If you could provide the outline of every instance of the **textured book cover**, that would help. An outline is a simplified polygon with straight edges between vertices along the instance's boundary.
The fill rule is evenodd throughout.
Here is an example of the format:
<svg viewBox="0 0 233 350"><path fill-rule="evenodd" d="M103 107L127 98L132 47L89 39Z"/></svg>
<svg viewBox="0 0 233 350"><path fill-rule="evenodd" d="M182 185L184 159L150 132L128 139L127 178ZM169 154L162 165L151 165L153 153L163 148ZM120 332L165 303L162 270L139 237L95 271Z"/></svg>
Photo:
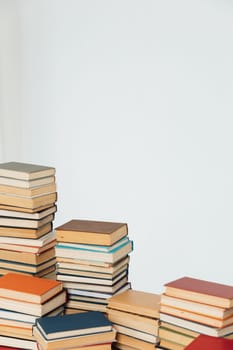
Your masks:
<svg viewBox="0 0 233 350"><path fill-rule="evenodd" d="M32 164L28 163L14 162L8 162L6 163L1 163L0 166L0 176L14 178L22 179L23 180L27 180L39 178L43 177L52 176L55 174L55 168L42 165Z"/></svg>
<svg viewBox="0 0 233 350"><path fill-rule="evenodd" d="M210 336L201 334L196 338L186 347L185 346L185 350L232 350L233 348L233 340L217 337Z"/></svg>
<svg viewBox="0 0 233 350"><path fill-rule="evenodd" d="M0 296L3 297L15 299L41 303L47 300L51 297L60 292L63 288L62 283L57 281L53 280L15 273L8 273L0 278Z"/></svg>
<svg viewBox="0 0 233 350"><path fill-rule="evenodd" d="M106 332L112 330L112 324L102 312L96 311L85 312L72 314L48 317L43 317L36 320L36 326L42 333L47 339L62 338L62 337L82 335L93 333Z"/></svg>

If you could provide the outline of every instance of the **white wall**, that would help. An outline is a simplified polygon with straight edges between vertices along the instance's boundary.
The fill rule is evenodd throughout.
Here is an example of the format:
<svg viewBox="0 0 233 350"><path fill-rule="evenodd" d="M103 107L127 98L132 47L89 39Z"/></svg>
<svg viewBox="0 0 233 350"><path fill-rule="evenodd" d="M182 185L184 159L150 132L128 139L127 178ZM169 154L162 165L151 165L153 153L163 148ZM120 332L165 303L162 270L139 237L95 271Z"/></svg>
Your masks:
<svg viewBox="0 0 233 350"><path fill-rule="evenodd" d="M20 159L21 154L20 141L21 139L20 102L20 29L18 5L16 0L0 0L0 162L4 162L8 159Z"/></svg>
<svg viewBox="0 0 233 350"><path fill-rule="evenodd" d="M130 238L134 241L135 250L131 255L130 277L133 288L153 292L162 292L164 283L184 275L232 284L233 280L232 248L233 212L232 114L233 76L233 36L232 25L233 3L228 1L200 0L190 1L156 0L79 0L21 0L20 4L21 34L22 151L21 155L24 161L53 165L57 168L58 202L57 225L73 218L84 218L128 222Z"/></svg>

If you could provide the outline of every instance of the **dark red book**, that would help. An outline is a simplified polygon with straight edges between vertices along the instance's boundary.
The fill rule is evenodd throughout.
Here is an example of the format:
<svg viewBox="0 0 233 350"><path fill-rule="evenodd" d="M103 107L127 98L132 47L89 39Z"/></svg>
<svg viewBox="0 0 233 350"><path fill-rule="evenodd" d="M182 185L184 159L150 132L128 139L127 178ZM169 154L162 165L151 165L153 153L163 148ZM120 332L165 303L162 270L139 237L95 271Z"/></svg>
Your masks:
<svg viewBox="0 0 233 350"><path fill-rule="evenodd" d="M210 336L202 334L201 334L191 342L184 350L233 350L233 340L224 338Z"/></svg>

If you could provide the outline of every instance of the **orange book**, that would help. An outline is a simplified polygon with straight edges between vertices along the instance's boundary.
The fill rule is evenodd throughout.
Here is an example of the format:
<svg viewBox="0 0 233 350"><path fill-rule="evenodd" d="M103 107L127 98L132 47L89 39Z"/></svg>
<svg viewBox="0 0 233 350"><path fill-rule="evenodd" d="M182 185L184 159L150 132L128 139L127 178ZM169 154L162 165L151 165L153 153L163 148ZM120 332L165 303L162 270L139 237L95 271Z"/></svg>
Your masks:
<svg viewBox="0 0 233 350"><path fill-rule="evenodd" d="M63 284L59 281L47 279L16 273L8 273L0 278L0 297L21 300L29 302L39 303L43 303L52 297L60 292L63 288Z"/></svg>
<svg viewBox="0 0 233 350"><path fill-rule="evenodd" d="M152 293L144 292L130 289L122 293L112 296L108 301L108 308L111 308L123 311L137 314L154 318L159 318L160 300L160 295Z"/></svg>

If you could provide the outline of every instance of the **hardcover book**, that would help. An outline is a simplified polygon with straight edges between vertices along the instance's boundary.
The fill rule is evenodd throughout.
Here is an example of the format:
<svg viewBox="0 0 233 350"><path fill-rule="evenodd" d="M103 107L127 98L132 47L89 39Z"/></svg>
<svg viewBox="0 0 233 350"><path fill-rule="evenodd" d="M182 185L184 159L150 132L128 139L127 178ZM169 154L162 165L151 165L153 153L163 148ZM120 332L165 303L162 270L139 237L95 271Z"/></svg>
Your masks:
<svg viewBox="0 0 233 350"><path fill-rule="evenodd" d="M112 324L102 312L95 311L86 312L73 314L56 316L48 317L43 317L36 320L36 326L42 334L46 339L55 339L74 336L91 334L95 333L107 332L112 330Z"/></svg>
<svg viewBox="0 0 233 350"><path fill-rule="evenodd" d="M0 176L24 180L29 180L41 178L55 175L55 168L47 166L40 165L27 163L15 162L8 162L6 163L1 163L0 166Z"/></svg>
<svg viewBox="0 0 233 350"><path fill-rule="evenodd" d="M86 244L107 245L111 245L128 234L128 229L126 223L121 223L100 221L82 220L74 219L56 228L58 242L65 242Z"/></svg>
<svg viewBox="0 0 233 350"><path fill-rule="evenodd" d="M42 303L62 291L63 287L62 283L57 281L30 276L25 275L16 273L8 273L0 278L0 297L4 297L31 302L38 303Z"/></svg>
<svg viewBox="0 0 233 350"><path fill-rule="evenodd" d="M232 350L233 348L233 340L229 339L222 338L216 337L201 334L191 342L185 349L186 350L198 350L202 349L207 350Z"/></svg>
<svg viewBox="0 0 233 350"><path fill-rule="evenodd" d="M160 294L149 293L141 291L138 291L131 289L117 295L112 296L108 301L108 307L119 310L133 313L154 318L159 318L160 302Z"/></svg>
<svg viewBox="0 0 233 350"><path fill-rule="evenodd" d="M226 285L218 283L203 280L187 277L183 277L165 284L165 294L171 296L208 304L217 306L225 308L229 308L233 307L233 286Z"/></svg>

